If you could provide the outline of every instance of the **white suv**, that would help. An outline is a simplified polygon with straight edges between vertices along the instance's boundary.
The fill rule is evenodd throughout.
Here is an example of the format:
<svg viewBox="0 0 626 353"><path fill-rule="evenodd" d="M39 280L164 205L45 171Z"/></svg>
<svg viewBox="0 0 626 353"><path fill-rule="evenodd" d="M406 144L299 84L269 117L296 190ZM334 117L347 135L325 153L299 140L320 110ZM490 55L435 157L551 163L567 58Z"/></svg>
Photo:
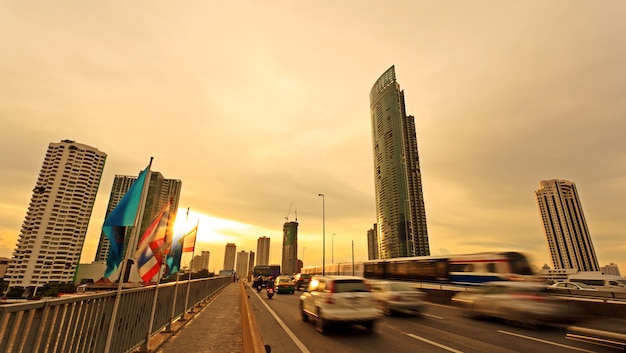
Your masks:
<svg viewBox="0 0 626 353"><path fill-rule="evenodd" d="M376 307L374 296L364 278L349 276L314 276L311 280L307 289L299 298L299 307L303 322L308 320L310 316L316 320L316 328L321 333L325 333L329 323L340 322L350 322L360 324L372 332L374 322L382 316L382 312Z"/></svg>

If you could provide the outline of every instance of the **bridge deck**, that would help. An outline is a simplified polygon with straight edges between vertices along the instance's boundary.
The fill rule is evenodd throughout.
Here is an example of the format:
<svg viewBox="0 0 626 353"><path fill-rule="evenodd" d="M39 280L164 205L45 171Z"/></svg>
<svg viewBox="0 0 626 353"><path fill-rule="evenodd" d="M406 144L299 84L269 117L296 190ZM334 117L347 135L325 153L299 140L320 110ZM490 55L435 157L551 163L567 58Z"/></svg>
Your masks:
<svg viewBox="0 0 626 353"><path fill-rule="evenodd" d="M165 337L156 337L151 340L151 351L158 353L178 353L182 352L191 353L220 352L243 352L243 342L241 316L240 283L230 283L214 298L186 321L177 323L179 327L175 327L172 334L160 333Z"/></svg>

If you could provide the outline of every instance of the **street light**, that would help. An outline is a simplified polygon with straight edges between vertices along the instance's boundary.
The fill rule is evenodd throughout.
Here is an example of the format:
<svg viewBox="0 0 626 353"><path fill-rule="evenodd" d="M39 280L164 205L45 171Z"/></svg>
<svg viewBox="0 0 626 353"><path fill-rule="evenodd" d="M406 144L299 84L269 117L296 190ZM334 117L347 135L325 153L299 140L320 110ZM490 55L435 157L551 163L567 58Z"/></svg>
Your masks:
<svg viewBox="0 0 626 353"><path fill-rule="evenodd" d="M324 194L319 193L318 196L322 197L322 201L323 219L323 255L322 272L322 276L325 276L325 199Z"/></svg>
<svg viewBox="0 0 626 353"><path fill-rule="evenodd" d="M331 242L331 264L334 264L334 237L335 233L332 233Z"/></svg>

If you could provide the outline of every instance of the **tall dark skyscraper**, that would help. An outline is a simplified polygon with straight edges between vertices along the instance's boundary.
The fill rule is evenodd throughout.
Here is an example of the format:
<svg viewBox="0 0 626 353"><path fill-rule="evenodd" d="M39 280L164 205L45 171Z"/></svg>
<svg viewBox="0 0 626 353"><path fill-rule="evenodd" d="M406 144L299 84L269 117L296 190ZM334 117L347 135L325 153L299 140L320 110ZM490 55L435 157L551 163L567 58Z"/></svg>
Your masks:
<svg viewBox="0 0 626 353"><path fill-rule="evenodd" d="M283 226L283 236L282 259L282 265L281 270L283 274L289 275L294 274L294 275L298 272L297 253L298 227L298 221L292 221L290 222L285 222Z"/></svg>
<svg viewBox="0 0 626 353"><path fill-rule="evenodd" d="M377 221L378 256L382 259L412 256L430 256L425 209L422 188L422 184L414 117L406 116L404 94L396 80L394 65L374 83L370 93L370 103L372 130Z"/></svg>

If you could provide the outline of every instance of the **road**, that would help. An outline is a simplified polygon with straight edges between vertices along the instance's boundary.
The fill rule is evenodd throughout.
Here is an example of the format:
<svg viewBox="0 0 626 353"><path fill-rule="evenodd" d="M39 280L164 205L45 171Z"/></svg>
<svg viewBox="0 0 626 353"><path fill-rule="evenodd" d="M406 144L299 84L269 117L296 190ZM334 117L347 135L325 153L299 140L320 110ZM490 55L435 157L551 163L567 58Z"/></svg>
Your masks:
<svg viewBox="0 0 626 353"><path fill-rule="evenodd" d="M509 325L493 320L478 320L466 317L461 309L453 306L430 304L424 314L419 317L408 315L382 317L375 326L374 332L370 333L361 326L351 325L334 326L328 335L322 335L316 331L313 323L302 321L298 311L298 300L300 293L275 295L271 300L267 298L264 291L258 293L253 289L245 286L264 342L272 347L272 353L321 353L391 352L395 353L434 352L474 353L497 352L505 353L520 352L618 352L622 350L573 340L566 338L567 330L566 326L535 329Z"/></svg>

